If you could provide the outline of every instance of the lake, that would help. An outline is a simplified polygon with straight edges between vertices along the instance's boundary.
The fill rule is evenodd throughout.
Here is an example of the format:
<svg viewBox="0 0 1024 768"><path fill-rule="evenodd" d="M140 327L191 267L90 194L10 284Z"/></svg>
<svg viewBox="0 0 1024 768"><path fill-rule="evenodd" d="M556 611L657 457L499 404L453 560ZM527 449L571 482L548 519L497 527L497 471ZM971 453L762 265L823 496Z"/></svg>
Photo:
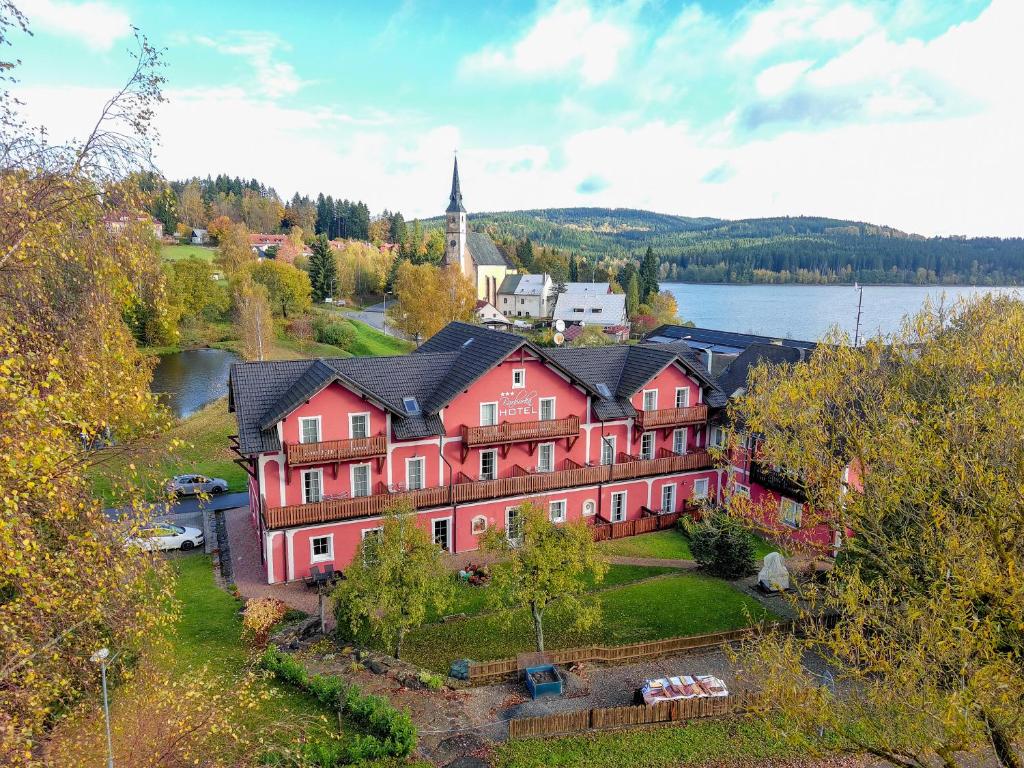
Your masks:
<svg viewBox="0 0 1024 768"><path fill-rule="evenodd" d="M150 389L154 392L161 394L161 401L169 407L176 418L186 418L207 404L226 395L230 365L240 359L234 353L217 349L195 349L160 356L159 361L154 371Z"/></svg>
<svg viewBox="0 0 1024 768"><path fill-rule="evenodd" d="M851 286L694 284L681 283L661 283L661 289L669 291L676 297L680 318L693 322L697 327L815 341L836 325L853 337L857 313L858 291ZM937 302L944 294L948 303L961 297L993 292L1013 292L1021 289L927 286L864 286L861 320L861 337L896 331L903 317L920 309L928 297Z"/></svg>

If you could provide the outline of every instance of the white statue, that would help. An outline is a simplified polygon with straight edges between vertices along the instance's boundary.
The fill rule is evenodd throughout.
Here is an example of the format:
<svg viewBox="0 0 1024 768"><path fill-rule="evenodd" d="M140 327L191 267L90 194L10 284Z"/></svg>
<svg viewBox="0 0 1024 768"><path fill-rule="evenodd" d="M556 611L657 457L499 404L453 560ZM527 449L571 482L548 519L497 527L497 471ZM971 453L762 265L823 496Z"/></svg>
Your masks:
<svg viewBox="0 0 1024 768"><path fill-rule="evenodd" d="M772 552L765 556L763 566L758 575L758 583L765 591L776 592L788 590L790 585L789 574L782 556L779 552Z"/></svg>

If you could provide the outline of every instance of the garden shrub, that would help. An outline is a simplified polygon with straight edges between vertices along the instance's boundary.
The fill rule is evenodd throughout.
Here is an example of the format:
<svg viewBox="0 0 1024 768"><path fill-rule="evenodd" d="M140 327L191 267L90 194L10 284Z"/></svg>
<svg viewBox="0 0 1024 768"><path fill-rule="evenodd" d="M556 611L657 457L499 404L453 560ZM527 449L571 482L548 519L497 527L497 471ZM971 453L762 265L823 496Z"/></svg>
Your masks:
<svg viewBox="0 0 1024 768"><path fill-rule="evenodd" d="M419 673L419 681L432 691L438 691L445 685L445 678L441 675L424 670Z"/></svg>
<svg viewBox="0 0 1024 768"><path fill-rule="evenodd" d="M706 514L699 523L686 519L680 521L681 527L690 541L690 548L696 562L710 574L724 579L737 579L756 572L755 557L755 542L752 535L743 527L742 523L722 511Z"/></svg>
<svg viewBox="0 0 1024 768"><path fill-rule="evenodd" d="M355 339L355 331L351 324L346 321L330 321L319 319L314 323L314 337L317 342L331 345L346 349L352 345Z"/></svg>
<svg viewBox="0 0 1024 768"><path fill-rule="evenodd" d="M343 749L346 762L355 763L389 757L407 757L415 750L417 734L415 726L408 712L396 709L384 697L362 694L356 685L347 685L340 677L329 675L308 675L303 665L288 655L269 647L262 657L262 666L284 681L308 691L323 704L345 714L371 733L355 736Z"/></svg>
<svg viewBox="0 0 1024 768"><path fill-rule="evenodd" d="M243 639L253 648L260 649L266 646L270 632L275 625L283 619L288 610L285 603L275 598L254 598L247 601L243 613Z"/></svg>

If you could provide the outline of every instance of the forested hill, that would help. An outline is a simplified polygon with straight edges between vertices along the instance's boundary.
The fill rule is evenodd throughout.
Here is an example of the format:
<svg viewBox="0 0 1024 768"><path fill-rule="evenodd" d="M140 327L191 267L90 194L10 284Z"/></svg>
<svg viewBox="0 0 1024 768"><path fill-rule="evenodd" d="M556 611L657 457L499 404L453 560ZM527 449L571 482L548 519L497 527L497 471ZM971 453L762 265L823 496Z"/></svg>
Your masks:
<svg viewBox="0 0 1024 768"><path fill-rule="evenodd" d="M631 209L585 208L559 208L469 215L473 228L487 231L502 244L527 238L535 244L565 250L599 261L618 261L630 256L637 257L650 245L661 262L662 279L695 282L918 283L1006 285L1024 284L1024 239L940 237L927 238L888 227L861 222L815 217L787 217L735 220L684 217ZM441 225L440 216L426 223Z"/></svg>

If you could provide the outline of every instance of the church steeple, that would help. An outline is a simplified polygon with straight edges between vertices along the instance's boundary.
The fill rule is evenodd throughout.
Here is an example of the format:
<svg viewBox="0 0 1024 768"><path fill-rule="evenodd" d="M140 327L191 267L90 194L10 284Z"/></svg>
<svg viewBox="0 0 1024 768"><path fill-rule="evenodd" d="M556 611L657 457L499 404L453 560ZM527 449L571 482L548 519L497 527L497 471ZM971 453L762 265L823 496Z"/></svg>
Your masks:
<svg viewBox="0 0 1024 768"><path fill-rule="evenodd" d="M446 212L449 213L465 213L465 209L463 205L459 179L457 157L455 157L452 181L452 186L450 196L450 202Z"/></svg>

